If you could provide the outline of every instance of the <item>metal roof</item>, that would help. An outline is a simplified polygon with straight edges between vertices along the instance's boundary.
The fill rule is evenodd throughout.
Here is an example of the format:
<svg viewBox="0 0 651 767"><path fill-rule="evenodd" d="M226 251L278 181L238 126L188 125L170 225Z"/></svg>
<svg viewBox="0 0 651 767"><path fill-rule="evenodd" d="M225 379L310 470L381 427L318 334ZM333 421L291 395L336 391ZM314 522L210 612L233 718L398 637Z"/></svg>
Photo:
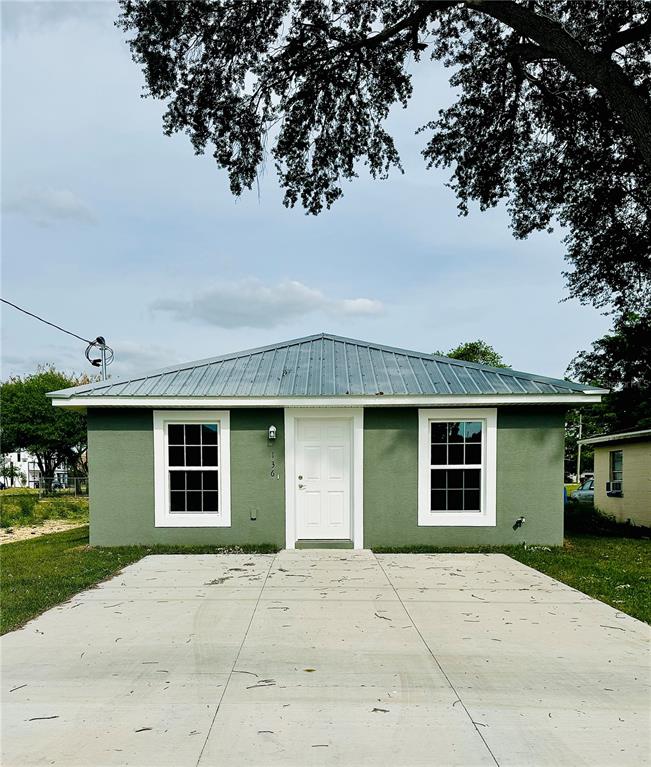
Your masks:
<svg viewBox="0 0 651 767"><path fill-rule="evenodd" d="M515 371L509 368L497 368L323 333L245 351L178 365L127 379L113 380L80 386L49 393L53 398L90 397L297 397L383 395L569 394L583 392L597 393L603 390L571 382Z"/></svg>

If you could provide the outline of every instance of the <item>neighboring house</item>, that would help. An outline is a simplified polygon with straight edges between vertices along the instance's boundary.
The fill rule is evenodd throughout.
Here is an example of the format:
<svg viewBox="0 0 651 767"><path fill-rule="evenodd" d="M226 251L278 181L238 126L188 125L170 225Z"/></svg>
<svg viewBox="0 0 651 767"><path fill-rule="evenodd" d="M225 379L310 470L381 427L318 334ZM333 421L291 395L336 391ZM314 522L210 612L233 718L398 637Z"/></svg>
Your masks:
<svg viewBox="0 0 651 767"><path fill-rule="evenodd" d="M581 444L592 445L594 449L594 504L601 511L614 517L621 522L629 521L635 524L651 527L651 429L645 429L604 435L581 440Z"/></svg>
<svg viewBox="0 0 651 767"><path fill-rule="evenodd" d="M322 334L246 351L179 365L128 380L100 382L50 393L54 406L86 409L88 417L88 448L91 489L91 544L101 545L169 543L180 544L249 544L266 542L289 548L312 546L350 547L530 543L561 544L563 536L562 498L565 408L599 401L604 390L560 380Z"/></svg>
<svg viewBox="0 0 651 767"><path fill-rule="evenodd" d="M5 464L9 466L13 465L21 476L20 480L16 479L13 485L15 487L25 486L33 488L38 487L40 475L40 471L35 457L29 453L22 451L15 451L17 452L4 453L3 457ZM7 486L11 486L11 479L5 479L4 481Z"/></svg>
<svg viewBox="0 0 651 767"><path fill-rule="evenodd" d="M3 456L5 464L15 466L21 475L21 481L15 480L13 487L18 487L22 486L32 488L38 488L40 484L41 473L35 456L25 451L17 451L10 453L4 453ZM68 469L64 466L56 469L54 473L54 482L66 485L68 478ZM11 486L11 479L5 479L4 481L8 488Z"/></svg>

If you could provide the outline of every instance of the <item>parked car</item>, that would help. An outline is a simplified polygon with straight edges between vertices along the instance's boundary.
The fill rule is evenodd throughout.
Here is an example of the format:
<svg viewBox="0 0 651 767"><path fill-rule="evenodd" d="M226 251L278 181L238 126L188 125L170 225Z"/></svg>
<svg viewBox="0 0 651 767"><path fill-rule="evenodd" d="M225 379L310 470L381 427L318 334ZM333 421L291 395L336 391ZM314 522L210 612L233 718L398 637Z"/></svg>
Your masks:
<svg viewBox="0 0 651 767"><path fill-rule="evenodd" d="M577 489L571 494L571 498L579 502L592 503L594 502L594 479L588 479Z"/></svg>

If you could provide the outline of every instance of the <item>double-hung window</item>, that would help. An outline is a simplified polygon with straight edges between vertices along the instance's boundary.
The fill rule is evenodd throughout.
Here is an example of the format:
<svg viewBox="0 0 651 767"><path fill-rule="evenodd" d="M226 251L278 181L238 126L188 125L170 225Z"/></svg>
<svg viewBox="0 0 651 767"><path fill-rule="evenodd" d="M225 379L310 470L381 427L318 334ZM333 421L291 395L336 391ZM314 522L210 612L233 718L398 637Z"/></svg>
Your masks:
<svg viewBox="0 0 651 767"><path fill-rule="evenodd" d="M418 524L424 526L492 526L496 525L495 500L496 478L496 409L429 409L419 411L419 491Z"/></svg>
<svg viewBox="0 0 651 767"><path fill-rule="evenodd" d="M609 452L609 480L607 490L607 495L613 497L623 497L623 450L614 450Z"/></svg>
<svg viewBox="0 0 651 767"><path fill-rule="evenodd" d="M230 526L229 412L225 411L170 411L154 411L155 485L155 518L157 527L187 527Z"/></svg>

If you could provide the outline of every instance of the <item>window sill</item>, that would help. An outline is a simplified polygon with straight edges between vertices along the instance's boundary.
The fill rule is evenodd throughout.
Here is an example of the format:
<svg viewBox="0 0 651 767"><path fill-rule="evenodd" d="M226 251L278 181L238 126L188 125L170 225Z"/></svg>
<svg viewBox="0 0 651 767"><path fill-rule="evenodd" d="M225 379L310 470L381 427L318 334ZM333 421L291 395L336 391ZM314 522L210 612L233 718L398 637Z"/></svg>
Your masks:
<svg viewBox="0 0 651 767"><path fill-rule="evenodd" d="M435 514L420 514L418 520L418 527L496 527L496 520L488 517L484 514L444 513Z"/></svg>
<svg viewBox="0 0 651 767"><path fill-rule="evenodd" d="M155 528L187 528L222 527L226 528L231 526L230 519L218 514L192 514L184 513L183 515L179 514L177 515L167 514L160 520L156 520Z"/></svg>

